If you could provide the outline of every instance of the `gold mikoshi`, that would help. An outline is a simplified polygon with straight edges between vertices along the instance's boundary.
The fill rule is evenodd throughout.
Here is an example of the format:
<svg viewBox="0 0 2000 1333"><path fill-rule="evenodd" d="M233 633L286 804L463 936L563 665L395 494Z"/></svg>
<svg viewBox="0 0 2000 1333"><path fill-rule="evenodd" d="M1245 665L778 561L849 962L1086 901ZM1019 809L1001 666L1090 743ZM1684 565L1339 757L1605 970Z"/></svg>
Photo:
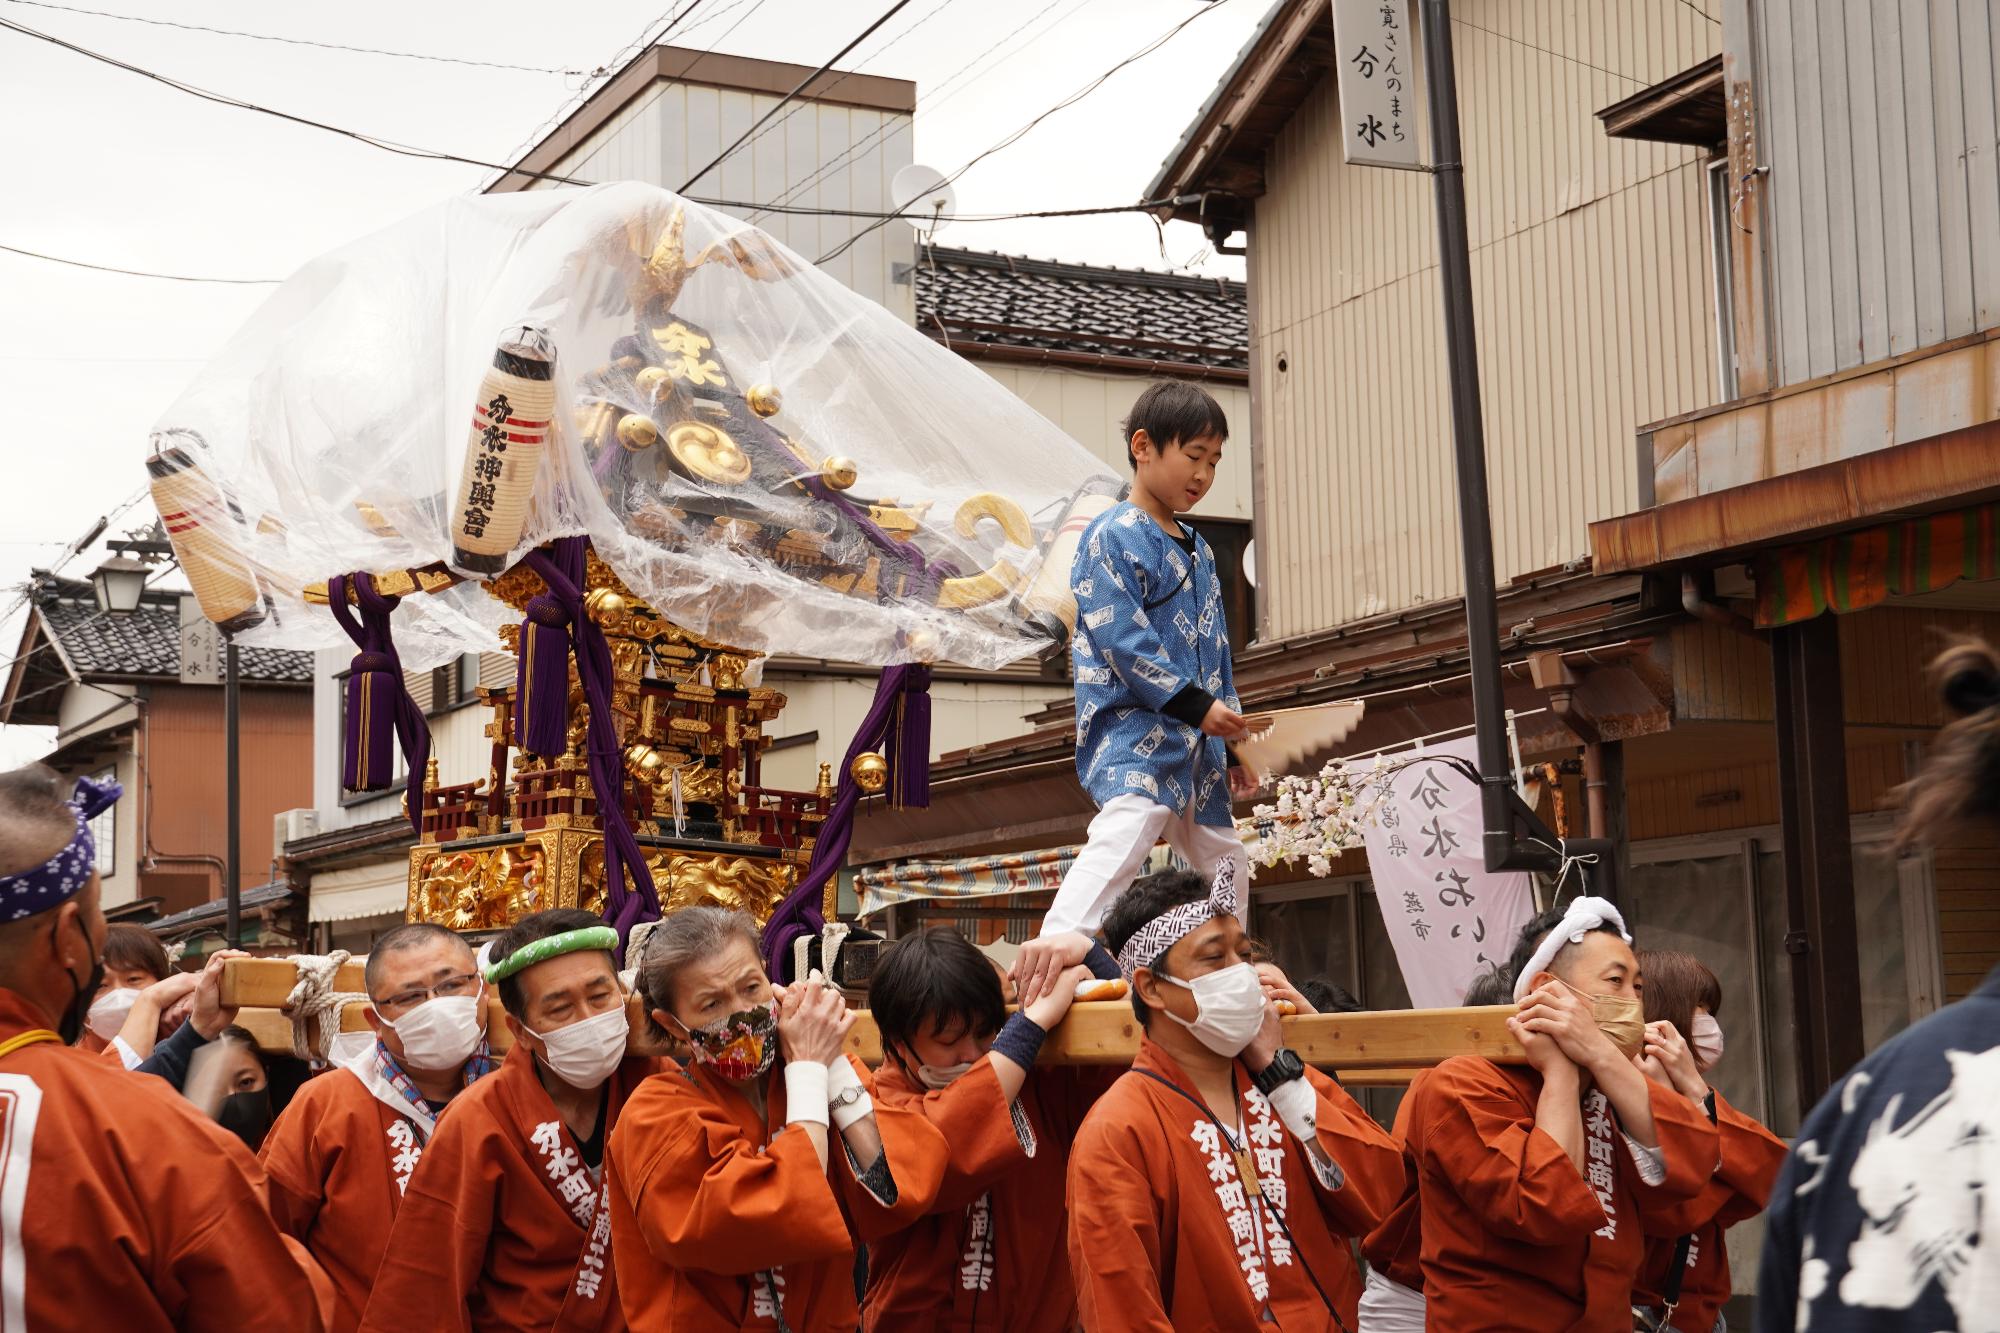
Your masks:
<svg viewBox="0 0 2000 1333"><path fill-rule="evenodd" d="M589 592L584 599L585 609L593 619L601 623L625 613L628 606L627 599L611 587L600 587Z"/></svg>
<svg viewBox="0 0 2000 1333"><path fill-rule="evenodd" d="M668 447L675 459L698 477L713 482L733 485L748 480L752 474L752 465L748 456L731 436L705 423L689 421L679 423L670 428L667 438Z"/></svg>
<svg viewBox="0 0 2000 1333"><path fill-rule="evenodd" d="M867 752L856 756L850 767L850 773L858 787L866 793L873 794L881 792L887 785L889 773L888 761L881 753Z"/></svg>
<svg viewBox="0 0 2000 1333"><path fill-rule="evenodd" d="M846 490L854 486L858 478L858 467L853 459L838 455L826 458L821 465L821 477L826 484L836 490Z"/></svg>
<svg viewBox="0 0 2000 1333"><path fill-rule="evenodd" d="M651 447L658 442L659 436L658 428L650 418L638 415L628 415L619 421L616 432L621 445L629 451L637 452Z"/></svg>
<svg viewBox="0 0 2000 1333"><path fill-rule="evenodd" d="M657 398L669 383L669 374L663 367L649 366L636 373L635 383L640 392L650 398Z"/></svg>
<svg viewBox="0 0 2000 1333"><path fill-rule="evenodd" d="M782 410L782 397L780 391L773 385L758 384L751 387L748 391L746 397L748 405L753 413L760 417L767 418L775 415Z"/></svg>

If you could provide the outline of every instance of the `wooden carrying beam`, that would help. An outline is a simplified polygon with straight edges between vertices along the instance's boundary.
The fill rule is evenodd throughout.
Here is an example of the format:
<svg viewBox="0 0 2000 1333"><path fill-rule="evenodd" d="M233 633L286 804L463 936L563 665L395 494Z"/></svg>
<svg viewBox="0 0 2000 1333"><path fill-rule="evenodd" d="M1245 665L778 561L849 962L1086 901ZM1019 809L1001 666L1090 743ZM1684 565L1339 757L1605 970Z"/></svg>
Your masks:
<svg viewBox="0 0 2000 1333"><path fill-rule="evenodd" d="M297 968L285 959L246 958L229 960L224 964L221 982L221 1001L225 1007L251 1007L278 1008L285 1003L297 981ZM337 973L334 987L338 992L364 992L364 962L357 959L342 966Z"/></svg>
<svg viewBox="0 0 2000 1333"><path fill-rule="evenodd" d="M1286 1043L1308 1062L1359 1084L1405 1083L1415 1072L1455 1055L1475 1055L1503 1063L1522 1063L1524 1054L1505 1024L1514 1006L1480 1008L1390 1011L1302 1015L1283 1019ZM1137 1051L1141 1030L1127 1000L1077 1003L1042 1049L1042 1064L1117 1066L1129 1064ZM222 986L224 1003L243 1006L238 1020L268 1052L290 1051L290 1019L275 1007L289 994L296 975L289 962L257 959L226 963ZM860 1011L846 1048L870 1066L883 1059L880 1037L868 1012ZM489 996L489 1037L495 1054L504 1054L513 1044L497 996ZM627 1003L636 1050L646 1050L642 1004L635 996ZM364 1011L358 1004L344 1010L341 1026L348 1033L369 1030ZM342 969L341 986L346 989L349 969L359 974L358 964Z"/></svg>

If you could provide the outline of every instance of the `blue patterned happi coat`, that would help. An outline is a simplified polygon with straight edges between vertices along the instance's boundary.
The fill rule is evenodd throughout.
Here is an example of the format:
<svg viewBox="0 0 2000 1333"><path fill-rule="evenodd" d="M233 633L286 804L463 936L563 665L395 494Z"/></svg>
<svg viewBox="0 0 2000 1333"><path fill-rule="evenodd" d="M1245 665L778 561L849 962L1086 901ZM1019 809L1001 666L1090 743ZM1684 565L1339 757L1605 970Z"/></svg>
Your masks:
<svg viewBox="0 0 2000 1333"><path fill-rule="evenodd" d="M1072 644L1077 716L1077 769L1083 786L1100 808L1119 795L1141 795L1182 815L1192 808L1198 824L1227 827L1231 822L1226 743L1162 712L1169 701L1191 686L1237 709L1219 577L1212 550L1197 534L1192 562L1183 548L1144 511L1124 501L1093 520L1083 537L1070 575L1078 618Z"/></svg>

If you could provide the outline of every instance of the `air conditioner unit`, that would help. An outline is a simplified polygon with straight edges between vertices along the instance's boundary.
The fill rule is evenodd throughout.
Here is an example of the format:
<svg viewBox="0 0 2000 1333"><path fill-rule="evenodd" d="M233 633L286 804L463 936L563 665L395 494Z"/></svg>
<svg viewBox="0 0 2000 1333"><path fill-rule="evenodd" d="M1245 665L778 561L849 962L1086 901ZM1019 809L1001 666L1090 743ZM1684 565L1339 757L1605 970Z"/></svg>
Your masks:
<svg viewBox="0 0 2000 1333"><path fill-rule="evenodd" d="M299 808L277 813L274 817L274 836L273 855L275 859L285 858L288 843L316 835L320 831L318 810L309 808Z"/></svg>

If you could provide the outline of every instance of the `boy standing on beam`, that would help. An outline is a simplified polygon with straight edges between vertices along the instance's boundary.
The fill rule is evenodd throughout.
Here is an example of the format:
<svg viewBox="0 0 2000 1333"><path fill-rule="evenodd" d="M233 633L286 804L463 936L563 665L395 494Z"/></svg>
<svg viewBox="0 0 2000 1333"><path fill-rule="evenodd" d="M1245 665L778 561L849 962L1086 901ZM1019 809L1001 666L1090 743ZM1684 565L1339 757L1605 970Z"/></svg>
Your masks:
<svg viewBox="0 0 2000 1333"><path fill-rule="evenodd" d="M1134 478L1130 497L1095 518L1082 536L1070 578L1078 615L1072 645L1076 698L1077 774L1099 811L1034 940L1024 946L1013 970L1024 1006L1041 998L1062 970L1082 963L1109 902L1130 883L1162 837L1200 874L1212 875L1223 857L1241 855L1231 813L1232 796L1247 796L1255 786L1246 769L1232 767L1226 744L1247 734L1236 699L1220 579L1212 549L1177 516L1196 506L1213 484L1229 429L1215 399L1195 385L1161 381L1143 391L1123 425Z"/></svg>
<svg viewBox="0 0 2000 1333"><path fill-rule="evenodd" d="M1336 1083L1281 1046L1277 1010L1267 1002L1237 915L1238 860L1226 859L1211 885L1186 872L1166 871L1137 880L1105 917L1105 937L1132 986L1133 1007L1145 1032L1133 1067L1099 1100L1076 1137L1069 1170L1069 1249L1084 1327L1157 1331L1194 1328L1326 1330L1353 1328L1361 1285L1347 1241L1370 1232L1397 1201L1405 1178L1399 1146Z"/></svg>

